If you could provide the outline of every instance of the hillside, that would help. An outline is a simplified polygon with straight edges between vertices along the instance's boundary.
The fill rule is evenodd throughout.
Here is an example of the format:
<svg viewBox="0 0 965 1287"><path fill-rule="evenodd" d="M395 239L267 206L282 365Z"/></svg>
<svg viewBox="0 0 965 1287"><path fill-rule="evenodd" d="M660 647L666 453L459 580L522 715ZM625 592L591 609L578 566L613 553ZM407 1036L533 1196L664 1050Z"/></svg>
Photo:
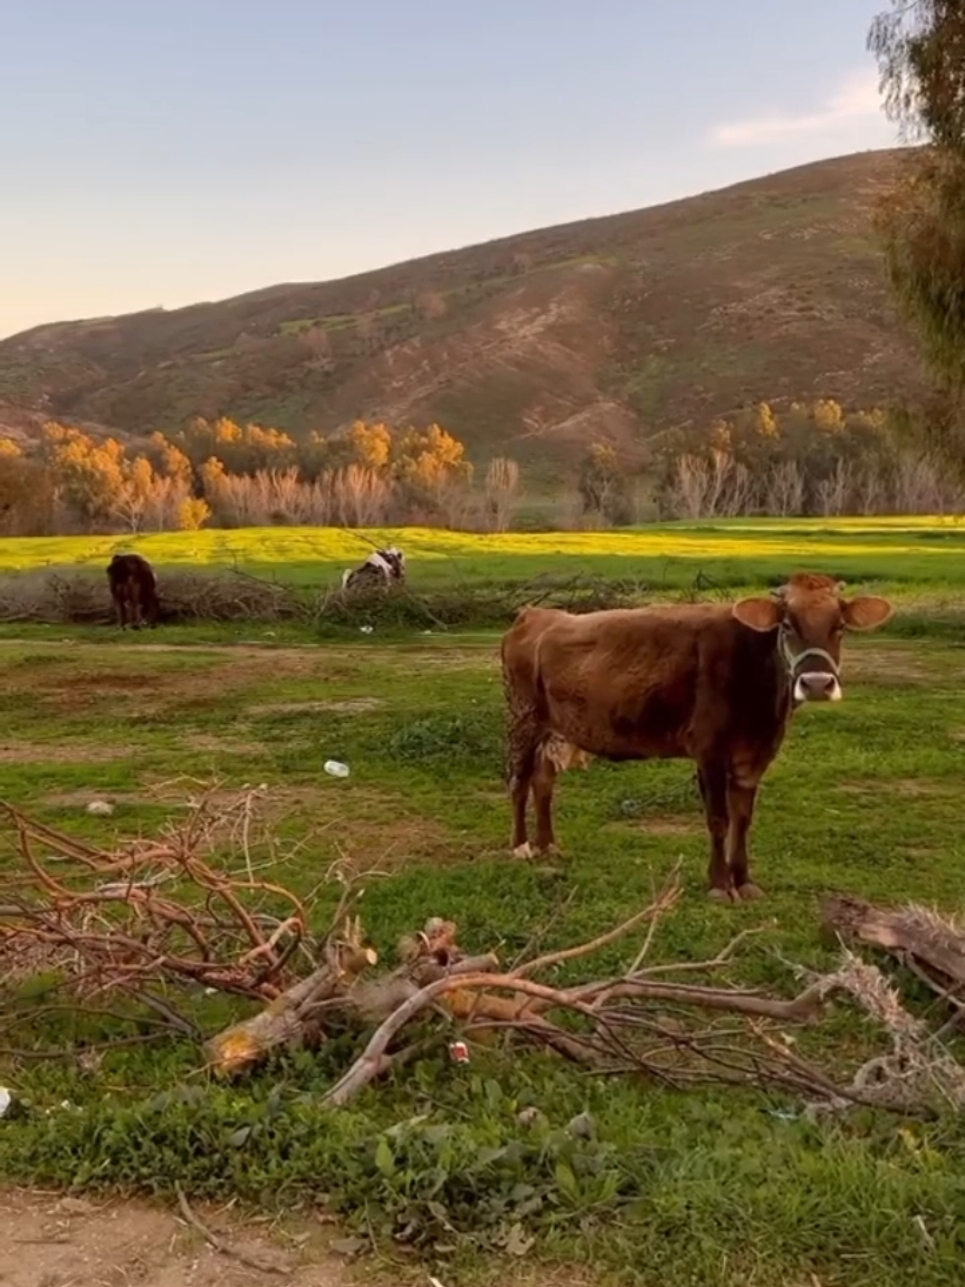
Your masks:
<svg viewBox="0 0 965 1287"><path fill-rule="evenodd" d="M828 160L659 207L537 231L337 281L274 287L217 303L35 328L0 343L0 402L19 409L113 426L134 433L176 427L191 415L264 421L297 432L315 428L326 434L360 416L400 423L438 420L462 438L478 460L500 449L552 469L565 464L591 435L629 446L655 430L732 410L748 400L832 397L852 406L884 400L914 376L910 348L896 323L871 228L871 209L902 161L900 150Z"/></svg>

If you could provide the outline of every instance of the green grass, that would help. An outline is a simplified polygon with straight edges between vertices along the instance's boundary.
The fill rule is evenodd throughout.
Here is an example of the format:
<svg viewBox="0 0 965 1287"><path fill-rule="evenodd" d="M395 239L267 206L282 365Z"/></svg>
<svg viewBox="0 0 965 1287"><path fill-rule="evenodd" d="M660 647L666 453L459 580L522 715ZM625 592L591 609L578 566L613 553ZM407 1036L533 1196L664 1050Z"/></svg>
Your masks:
<svg viewBox="0 0 965 1287"><path fill-rule="evenodd" d="M116 549L136 549L160 567L232 567L302 583L320 582L387 541L404 545L414 583L437 584L493 579L534 577L548 572L632 576L669 589L685 587L699 571L721 586L739 586L783 576L799 567L909 588L965 585L965 521L953 518L854 519L736 520L694 524L671 523L607 532L564 532L476 535L427 529L262 528L155 534L127 537L0 538L0 571L88 564L100 567Z"/></svg>
<svg viewBox="0 0 965 1287"><path fill-rule="evenodd" d="M434 532L389 532L411 554L412 584L626 571L674 591L690 589L698 569L721 585L758 586L798 568L825 568L897 592L900 613L892 635L847 641L842 705L801 711L762 792L752 843L757 876L769 893L766 903L721 909L703 896L706 843L688 764L599 765L561 779L557 826L567 857L556 871L510 860L501 772L502 701L493 634L379 638L298 647L276 632L273 647L155 651L106 630L82 633L66 646L63 628L0 642L0 681L5 695L0 794L50 823L93 838L155 832L171 814L173 777L269 783L283 842L304 842L276 875L305 895L336 858L387 873L368 882L363 916L382 953L432 913L456 919L465 947L513 958L547 924L546 948L589 938L633 911L680 856L687 892L651 948L661 960L711 957L739 928L775 924L743 950L735 978L785 993L795 986L787 961L827 969L836 953L818 932L820 898L839 889L882 901L915 900L957 910L965 897L965 854L960 807L965 705L961 647L941 615L965 604L965 535L956 524L863 521L844 524L730 524L597 535L478 538ZM175 1179L197 1198L236 1195L251 1205L292 1210L324 1195L346 1222L383 1240L411 1225L431 1257L448 1245L441 1281L507 1281L507 1262L494 1254L517 1222L538 1238L525 1261L589 1266L600 1279L668 1286L945 1287L965 1255L965 1132L956 1120L904 1124L859 1112L822 1127L781 1117L787 1099L718 1090L680 1092L626 1078L590 1079L551 1057L476 1048L468 1068L433 1054L336 1114L318 1101L349 1055L339 1040L318 1055L296 1054L227 1089L199 1078L197 1050L177 1042L110 1050L98 1071L0 1054L0 1081L30 1096L40 1111L0 1129L0 1178L44 1186L74 1185L171 1195ZM352 532L269 531L146 537L134 543L161 566L231 564L308 583L331 576L369 548ZM0 567L104 560L115 540L0 543ZM0 1036L4 1048L119 1034L115 1025L75 1015L45 1018ZM868 1027L845 1005L808 1047L832 1065L869 1044ZM236 1010L220 998L200 999L196 1012L211 1030ZM584 1110L598 1123L594 1140L570 1139L564 1125ZM516 1113L534 1103L550 1118L546 1130L522 1131ZM92 794L116 800L113 818L91 818L83 809ZM148 643L204 639L205 630L155 631ZM351 765L349 780L329 779L320 767L331 756ZM317 929L327 924L335 894L323 893L312 907ZM594 973L618 968L626 949L602 952ZM901 638L901 615L913 614L919 638Z"/></svg>

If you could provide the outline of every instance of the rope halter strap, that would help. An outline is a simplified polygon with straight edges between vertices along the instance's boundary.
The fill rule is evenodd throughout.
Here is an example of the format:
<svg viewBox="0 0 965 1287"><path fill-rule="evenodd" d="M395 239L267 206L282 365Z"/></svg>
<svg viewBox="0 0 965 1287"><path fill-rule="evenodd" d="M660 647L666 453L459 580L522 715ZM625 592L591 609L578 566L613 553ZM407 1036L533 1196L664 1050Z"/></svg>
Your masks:
<svg viewBox="0 0 965 1287"><path fill-rule="evenodd" d="M788 644L788 629L783 623L779 628L779 650L787 668L788 678L793 682L798 676L798 669L805 660L811 657L821 658L826 664L828 670L836 680L839 679L840 669L838 664L830 654L823 649L815 647L809 647L798 653L793 653Z"/></svg>

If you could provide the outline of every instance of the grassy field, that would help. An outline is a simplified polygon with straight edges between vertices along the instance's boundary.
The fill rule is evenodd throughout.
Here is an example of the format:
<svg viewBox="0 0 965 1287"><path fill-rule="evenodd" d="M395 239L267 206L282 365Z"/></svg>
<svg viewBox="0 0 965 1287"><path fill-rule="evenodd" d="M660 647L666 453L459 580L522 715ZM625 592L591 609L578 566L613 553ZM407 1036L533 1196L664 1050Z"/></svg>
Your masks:
<svg viewBox="0 0 965 1287"><path fill-rule="evenodd" d="M948 622L965 604L965 529L935 522L747 523L611 534L476 538L436 532L391 533L410 555L412 586L574 574L633 575L663 594L692 593L698 571L717 587L766 585L796 569L827 570L895 595L900 609L893 630L846 643L843 704L801 712L763 790L752 843L766 902L727 909L708 902L703 890L707 843L687 764L603 765L562 779L558 815L565 860L552 868L510 860L502 775L502 707L495 634L372 636L323 644L294 637L253 648L242 629L161 631L122 640L115 630L38 630L0 640L4 717L0 746L0 796L52 824L97 840L158 831L201 782L264 783L282 852L277 879L308 895L336 859L352 870L378 869L364 896L365 923L383 953L432 913L457 920L464 946L512 958L545 926L547 949L591 937L636 910L680 857L686 896L659 931L651 953L661 960L704 960L744 927L765 928L743 950L733 977L791 994L796 985L788 962L830 969L837 952L818 932L819 900L831 890L959 909L965 896L960 780L965 723L964 653ZM71 1013L0 1034L0 1080L47 1108L68 1100L80 1110L38 1114L0 1127L0 1178L48 1187L73 1184L170 1195L177 1181L195 1198L236 1196L252 1205L290 1210L321 1200L364 1235L375 1232L396 1281L413 1271L413 1258L392 1250L392 1232L416 1227L446 1284L511 1280L517 1260L496 1254L515 1224L536 1238L519 1271L571 1266L597 1280L674 1287L900 1287L950 1283L965 1256L965 1130L957 1120L901 1123L861 1111L819 1126L794 1116L790 1100L730 1090L677 1091L624 1078L588 1078L553 1056L475 1049L468 1067L430 1056L336 1114L318 1102L348 1056L338 1042L318 1056L295 1055L229 1088L198 1077L199 1053L189 1042L111 1049L97 1068L29 1057L30 1049L65 1037L112 1039L118 1027ZM135 546L163 567L240 565L259 574L321 585L371 547L360 534L277 530L104 540L0 542L0 571L104 561L114 546ZM844 1004L810 1051L832 1064L872 1041L866 1024ZM597 1122L593 1138L571 1140L561 1128L583 1110ZM522 1132L516 1114L535 1104L550 1118L546 1132ZM198 1004L209 1030L236 1009L219 997ZM317 929L327 925L336 895L326 887L312 904ZM594 969L601 977L628 956L619 945L602 954ZM89 817L84 805L95 796L116 803L112 818ZM328 757L351 765L346 781L322 773ZM916 638L903 636L902 617L912 614ZM0 864L17 862L6 838Z"/></svg>
<svg viewBox="0 0 965 1287"><path fill-rule="evenodd" d="M512 579L525 580L550 574L637 578L657 592L687 589L699 575L724 589L775 580L801 566L912 593L965 586L965 520L950 518L733 520L694 524L669 523L616 531L474 535L430 529L253 528L123 537L59 537L0 539L0 574L44 568L89 567L99 573L116 550L136 549L161 569L237 568L252 574L322 588L380 544L401 544L406 551L412 588Z"/></svg>

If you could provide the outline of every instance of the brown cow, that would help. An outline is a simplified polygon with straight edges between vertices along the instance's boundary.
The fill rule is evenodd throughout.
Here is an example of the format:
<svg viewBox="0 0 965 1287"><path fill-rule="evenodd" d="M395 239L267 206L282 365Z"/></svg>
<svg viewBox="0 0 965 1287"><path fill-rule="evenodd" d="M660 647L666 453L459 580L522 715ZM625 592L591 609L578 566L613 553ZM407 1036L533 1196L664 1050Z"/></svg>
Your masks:
<svg viewBox="0 0 965 1287"><path fill-rule="evenodd" d="M502 669L508 707L509 781L513 812L512 846L516 857L531 857L526 821L527 797L532 788L536 819L536 849L553 849L552 796L557 772L597 757L615 761L681 757L695 761L712 848L708 875L711 897L732 900L760 896L750 877L747 841L760 780L780 749L792 711L806 701L841 700L840 646L844 629L871 630L884 623L893 611L888 601L879 597L840 598L842 584L824 575L797 574L771 597L749 597L730 605L704 604L603 611L577 615L550 608L524 608L502 640Z"/></svg>
<svg viewBox="0 0 965 1287"><path fill-rule="evenodd" d="M129 619L134 629L140 628L142 617L152 627L156 626L160 609L154 572L147 560L135 553L114 555L107 569L111 596L117 609L121 629L125 628Z"/></svg>

